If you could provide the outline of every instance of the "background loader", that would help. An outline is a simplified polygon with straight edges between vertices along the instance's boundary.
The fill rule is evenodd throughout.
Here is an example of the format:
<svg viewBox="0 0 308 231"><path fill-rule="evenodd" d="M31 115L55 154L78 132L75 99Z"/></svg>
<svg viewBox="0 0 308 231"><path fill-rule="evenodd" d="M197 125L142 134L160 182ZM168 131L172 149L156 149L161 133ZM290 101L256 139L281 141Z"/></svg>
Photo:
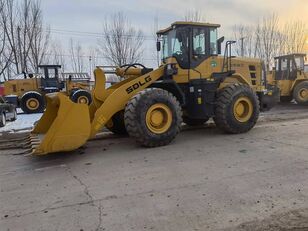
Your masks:
<svg viewBox="0 0 308 231"><path fill-rule="evenodd" d="M233 58L231 52L232 41L227 41L224 56L220 55L223 38L217 39L217 29L221 26L217 24L186 22L175 22L168 28L158 32L157 50L161 51L162 63L160 67L153 70L138 64L125 65L116 69L116 73L125 79L106 89L105 85L106 79L104 69L98 68L94 71L95 77L95 86L92 92L93 101L90 106L71 102L67 96L61 93L54 93L46 95L47 103L46 111L36 125L27 143L32 153L36 155L42 155L55 152L69 151L79 148L96 135L105 126L113 132L122 134L127 133L136 140L138 144L147 147L155 147L169 144L176 136L180 132L182 121L189 125L204 124L209 118L213 118L217 126L225 132L235 134L249 131L257 122L260 110L269 110L275 103L280 92L275 88L267 89L265 72L263 62L257 59Z"/></svg>
<svg viewBox="0 0 308 231"><path fill-rule="evenodd" d="M44 98L45 94L62 91L70 97L72 101L80 103L91 104L91 95L89 92L89 79L85 81L83 79L76 81L72 80L72 78L62 79L61 80L59 71L61 67L60 65L40 65L38 68L40 69L41 75L28 74L24 74L20 75L13 79L8 80L4 84L4 94L7 101L19 107L26 113L39 113L44 111L46 103Z"/></svg>
<svg viewBox="0 0 308 231"><path fill-rule="evenodd" d="M304 54L288 54L290 55L279 56L275 58L275 66L273 70L269 73L268 78L268 82L269 84L278 86L280 90L280 100L283 102L289 102L294 99L298 104L308 105L308 72L305 68L304 62L306 55Z"/></svg>

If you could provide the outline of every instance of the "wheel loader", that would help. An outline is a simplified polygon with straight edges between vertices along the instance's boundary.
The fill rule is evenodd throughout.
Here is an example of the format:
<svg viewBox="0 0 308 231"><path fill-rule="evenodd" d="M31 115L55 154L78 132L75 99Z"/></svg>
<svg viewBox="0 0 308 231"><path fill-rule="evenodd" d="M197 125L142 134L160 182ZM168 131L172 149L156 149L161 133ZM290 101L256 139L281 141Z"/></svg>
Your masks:
<svg viewBox="0 0 308 231"><path fill-rule="evenodd" d="M126 133L144 147L154 147L166 145L173 141L181 129L182 121L189 125L204 124L208 119L213 118L217 126L225 132L233 134L248 132L257 122L260 110L268 110L276 103L279 92L275 88L267 89L264 66L261 60L232 57L232 41L227 41L224 55L220 55L223 37L218 39L217 32L220 25L216 24L189 22L175 22L169 27L158 32L157 50L161 52L162 62L158 68L154 69L147 68L139 64L130 64L119 67L114 72L124 79L106 89L105 87L106 79L104 69L99 67L95 69L95 84L92 94L93 102L89 105L73 103L64 93L54 93L46 95L47 107L45 112L32 131L28 143L31 153L35 155L44 155L49 153L71 151L79 148L85 144L89 139L93 139L104 127L117 134Z"/></svg>
<svg viewBox="0 0 308 231"><path fill-rule="evenodd" d="M44 111L45 107L45 102L44 98L45 94L56 92L63 91L75 102L81 103L90 104L91 100L91 95L89 92L89 86L81 82L75 82L70 79L64 80L60 80L59 73L60 65L40 65L38 67L42 75L27 74L25 73L7 81L4 84L4 93L6 100L13 104L17 107L19 107L26 113L39 113Z"/></svg>
<svg viewBox="0 0 308 231"><path fill-rule="evenodd" d="M304 62L305 60L306 54L295 53L292 54L275 57L275 66L272 71L268 75L268 84L272 85L276 85L280 90L280 101L285 102L289 102L294 99L298 104L304 105L308 105L308 72L305 68Z"/></svg>

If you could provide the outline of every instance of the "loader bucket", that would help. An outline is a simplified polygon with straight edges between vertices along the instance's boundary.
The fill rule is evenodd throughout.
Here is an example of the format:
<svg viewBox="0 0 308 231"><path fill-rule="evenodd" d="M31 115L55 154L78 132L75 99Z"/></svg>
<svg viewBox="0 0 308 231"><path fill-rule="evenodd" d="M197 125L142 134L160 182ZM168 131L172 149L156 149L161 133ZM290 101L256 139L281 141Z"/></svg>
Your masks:
<svg viewBox="0 0 308 231"><path fill-rule="evenodd" d="M33 155L44 155L49 153L71 151L83 146L89 138L91 129L91 126L88 106L84 104L78 104L74 103L65 95L61 93L46 94L47 107L45 112L32 131L30 137L31 146Z"/></svg>

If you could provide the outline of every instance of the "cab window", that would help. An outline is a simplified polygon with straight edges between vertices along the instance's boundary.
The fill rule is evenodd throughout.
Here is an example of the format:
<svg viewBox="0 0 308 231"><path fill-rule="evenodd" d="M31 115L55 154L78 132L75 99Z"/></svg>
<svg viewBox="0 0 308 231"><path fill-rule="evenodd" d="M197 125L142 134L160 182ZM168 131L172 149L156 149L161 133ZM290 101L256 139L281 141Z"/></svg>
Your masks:
<svg viewBox="0 0 308 231"><path fill-rule="evenodd" d="M295 61L296 67L298 70L304 70L304 59L301 57L295 57Z"/></svg>
<svg viewBox="0 0 308 231"><path fill-rule="evenodd" d="M278 72L280 70L279 59L276 59L275 62L275 68Z"/></svg>
<svg viewBox="0 0 308 231"><path fill-rule="evenodd" d="M217 29L215 28L211 28L210 31L210 54L213 55L217 55Z"/></svg>
<svg viewBox="0 0 308 231"><path fill-rule="evenodd" d="M206 34L204 29L195 28L194 30L193 28L193 56L197 56L198 57L202 56L206 54L206 50L205 46L206 42Z"/></svg>
<svg viewBox="0 0 308 231"><path fill-rule="evenodd" d="M288 59L282 59L281 62L281 70L283 71L288 70Z"/></svg>

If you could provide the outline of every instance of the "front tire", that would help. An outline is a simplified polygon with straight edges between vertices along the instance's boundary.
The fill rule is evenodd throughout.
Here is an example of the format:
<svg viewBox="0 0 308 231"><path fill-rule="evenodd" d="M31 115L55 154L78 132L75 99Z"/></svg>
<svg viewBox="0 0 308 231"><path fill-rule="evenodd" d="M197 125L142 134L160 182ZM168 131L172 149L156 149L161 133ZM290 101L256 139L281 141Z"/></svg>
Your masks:
<svg viewBox="0 0 308 231"><path fill-rule="evenodd" d="M0 118L0 127L4 127L6 124L6 117L5 113L1 113Z"/></svg>
<svg viewBox="0 0 308 231"><path fill-rule="evenodd" d="M226 87L219 92L215 111L215 115L214 120L217 127L228 133L236 134L243 133L248 131L254 127L258 119L259 115L259 103L258 99L256 95L250 87L242 84L233 84Z"/></svg>
<svg viewBox="0 0 308 231"><path fill-rule="evenodd" d="M43 112L45 108L45 104L43 96L40 93L36 92L28 92L24 94L21 99L21 108L24 112L28 114L37 113L41 113Z"/></svg>
<svg viewBox="0 0 308 231"><path fill-rule="evenodd" d="M301 105L308 105L308 81L304 81L296 85L293 92L293 96L296 102Z"/></svg>
<svg viewBox="0 0 308 231"><path fill-rule="evenodd" d="M131 99L128 103L125 109L124 119L127 132L131 137L135 138L138 144L147 147L154 147L167 145L173 140L180 131L182 120L182 111L179 103L175 96L165 90L156 88L150 88L142 91Z"/></svg>
<svg viewBox="0 0 308 231"><path fill-rule="evenodd" d="M13 116L11 120L12 122L16 120L17 120L17 113L16 108L13 113Z"/></svg>
<svg viewBox="0 0 308 231"><path fill-rule="evenodd" d="M115 134L122 135L127 135L127 132L124 121L124 110L117 112L112 118L106 125L107 129Z"/></svg>
<svg viewBox="0 0 308 231"><path fill-rule="evenodd" d="M79 90L74 91L72 95L71 96L71 100L76 103L83 104L85 104L90 105L92 101L92 97L90 93L87 91L79 89Z"/></svg>

